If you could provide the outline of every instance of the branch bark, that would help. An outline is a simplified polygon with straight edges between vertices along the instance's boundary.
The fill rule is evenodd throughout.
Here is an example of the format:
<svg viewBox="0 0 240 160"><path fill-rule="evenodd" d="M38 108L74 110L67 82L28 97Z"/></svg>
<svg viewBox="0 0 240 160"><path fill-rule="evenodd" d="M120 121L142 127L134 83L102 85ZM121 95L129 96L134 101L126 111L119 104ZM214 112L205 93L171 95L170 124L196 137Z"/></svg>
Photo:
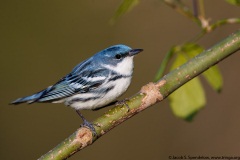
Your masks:
<svg viewBox="0 0 240 160"><path fill-rule="evenodd" d="M66 139L53 149L38 159L42 160L55 159L53 160L62 159L66 159L77 152L90 145L100 137L115 127L138 113L159 102L166 98L170 94L180 87L212 66L234 53L240 49L240 30L237 31L217 44L209 49L203 52L189 61L166 75L156 83L151 82L148 84L142 87L140 91L127 101L130 110L125 106L120 105L113 108L103 115L92 122L98 126L95 127L97 134L95 137L92 133L88 128L82 127Z"/></svg>

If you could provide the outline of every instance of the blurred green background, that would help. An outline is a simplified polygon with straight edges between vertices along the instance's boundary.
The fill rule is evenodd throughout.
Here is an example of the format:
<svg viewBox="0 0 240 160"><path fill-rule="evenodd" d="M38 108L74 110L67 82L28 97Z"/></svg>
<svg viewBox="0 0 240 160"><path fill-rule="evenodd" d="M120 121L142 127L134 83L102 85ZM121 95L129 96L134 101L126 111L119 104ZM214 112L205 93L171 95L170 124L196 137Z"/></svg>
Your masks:
<svg viewBox="0 0 240 160"><path fill-rule="evenodd" d="M13 0L1 0L0 5L0 64L1 68L0 113L0 123L1 127L0 138L0 159L8 160L19 159L37 159L75 131L79 127L81 120L73 109L66 107L62 104L34 104L30 105L24 104L17 106L8 106L9 102L17 98L34 93L54 83L70 71L75 65L97 52L109 46L116 44L126 44L134 48L144 48L144 51L135 58L135 70L132 84L127 92L123 97L128 97L139 91L141 86L153 80L154 76L165 53L174 45L180 44L190 39L199 32L199 28L192 22L157 0L143 1L130 12L119 19L115 25L110 25L109 21L122 0L88 1L78 1L50 0L35 1L25 0L21 1ZM217 94L204 82L207 93L207 105L205 109L201 110L192 123L188 123L173 116L166 100L137 115L102 137L91 146L74 155L70 159L74 160L81 159L123 159L128 160L132 159L145 160L166 159L170 156L186 155L195 156L240 156L239 150L240 146L239 136L240 128L239 123L240 103L239 99L240 79L239 73L240 65L239 51L219 64L224 78L224 87L221 94ZM240 9L221 0L205 1L206 13L213 21L224 18L240 16ZM202 38L199 43L208 48L239 28L239 25L227 25ZM97 111L82 111L88 120L92 120L105 112L108 108Z"/></svg>

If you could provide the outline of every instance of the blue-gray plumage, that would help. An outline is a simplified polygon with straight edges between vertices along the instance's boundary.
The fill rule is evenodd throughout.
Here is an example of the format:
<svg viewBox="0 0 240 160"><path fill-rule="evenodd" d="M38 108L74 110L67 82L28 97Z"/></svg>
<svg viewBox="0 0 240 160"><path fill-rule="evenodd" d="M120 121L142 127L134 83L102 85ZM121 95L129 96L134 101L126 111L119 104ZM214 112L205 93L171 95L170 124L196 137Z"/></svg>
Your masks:
<svg viewBox="0 0 240 160"><path fill-rule="evenodd" d="M137 54L143 50L141 49L132 49L125 45L115 45L101 51L97 53L88 59L79 64L67 75L61 79L55 84L35 94L26 97L20 98L12 102L12 104L41 102L64 103L68 106L70 106L77 110L86 109L97 109L109 104L125 92L130 85L134 66L133 63L133 57ZM83 119L84 123L88 123L82 116L79 111L78 112Z"/></svg>

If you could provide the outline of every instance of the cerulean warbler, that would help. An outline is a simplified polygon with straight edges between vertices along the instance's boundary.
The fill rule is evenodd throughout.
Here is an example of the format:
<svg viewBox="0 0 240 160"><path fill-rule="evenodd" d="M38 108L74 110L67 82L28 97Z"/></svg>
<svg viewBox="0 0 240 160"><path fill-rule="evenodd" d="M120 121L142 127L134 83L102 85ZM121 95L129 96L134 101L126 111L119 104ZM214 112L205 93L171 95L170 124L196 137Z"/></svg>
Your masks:
<svg viewBox="0 0 240 160"><path fill-rule="evenodd" d="M134 67L133 60L134 56L144 49L132 49L125 45L114 45L97 53L88 59L77 65L71 72L61 79L55 84L35 94L26 97L20 98L12 102L12 104L42 102L63 103L68 106L70 106L77 110L78 114L82 117L84 124L85 125L91 128L90 129L94 130L93 126L83 117L79 110L86 109L96 109L101 108L109 104L114 101L121 95L125 92L130 85Z"/></svg>

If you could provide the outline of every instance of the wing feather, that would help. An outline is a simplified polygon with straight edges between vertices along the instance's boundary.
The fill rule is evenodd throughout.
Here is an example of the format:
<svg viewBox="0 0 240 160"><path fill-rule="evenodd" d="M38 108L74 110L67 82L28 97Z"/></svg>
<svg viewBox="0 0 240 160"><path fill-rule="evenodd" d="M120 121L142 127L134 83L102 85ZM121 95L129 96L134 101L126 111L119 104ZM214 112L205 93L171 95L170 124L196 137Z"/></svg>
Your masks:
<svg viewBox="0 0 240 160"><path fill-rule="evenodd" d="M109 74L109 71L105 69L101 68L98 69L93 71L94 70L86 70L77 74L73 72L64 77L58 82L49 89L49 91L42 95L42 96L37 100L41 102L49 101L53 101L72 96L73 95L77 93L84 93L95 89L105 82L106 79Z"/></svg>

